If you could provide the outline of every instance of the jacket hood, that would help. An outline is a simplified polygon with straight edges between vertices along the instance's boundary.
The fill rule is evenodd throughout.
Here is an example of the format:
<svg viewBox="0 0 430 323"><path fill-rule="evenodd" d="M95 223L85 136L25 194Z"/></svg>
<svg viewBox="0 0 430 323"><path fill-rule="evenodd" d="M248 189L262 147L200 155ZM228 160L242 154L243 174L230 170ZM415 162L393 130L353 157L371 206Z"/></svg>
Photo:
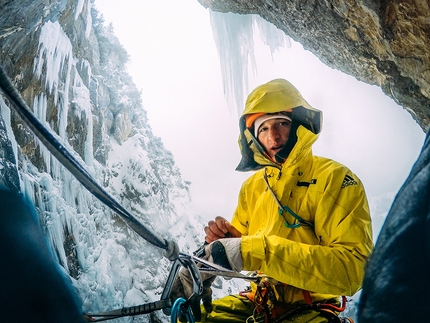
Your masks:
<svg viewBox="0 0 430 323"><path fill-rule="evenodd" d="M283 79L275 79L256 88L251 92L247 99L243 113L239 121L240 134L239 137L239 145L241 152L242 158L236 170L241 171L246 171L257 170L267 165L282 164L286 159L297 141L297 130L301 125L315 134L319 134L322 127L322 112L314 108L308 103L304 99L298 90L289 82ZM283 111L291 112L292 118L292 124L289 138L285 147L276 156L276 163L265 157L264 149L254 136L253 129L246 126L246 117L253 114L270 113L284 112Z"/></svg>

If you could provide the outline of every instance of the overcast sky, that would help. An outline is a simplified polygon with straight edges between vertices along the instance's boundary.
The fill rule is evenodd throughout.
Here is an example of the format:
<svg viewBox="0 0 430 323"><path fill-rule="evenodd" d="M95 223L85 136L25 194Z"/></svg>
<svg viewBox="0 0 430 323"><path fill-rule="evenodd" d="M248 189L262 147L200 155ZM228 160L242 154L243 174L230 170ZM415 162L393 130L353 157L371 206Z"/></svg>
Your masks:
<svg viewBox="0 0 430 323"><path fill-rule="evenodd" d="M244 179L251 174L234 172L240 158L238 143L238 115L235 107L228 106L224 97L219 59L210 23L209 11L199 4L197 0L166 0L160 1L138 0L96 0L96 7L103 14L105 21L113 23L115 33L130 55L129 71L138 87L142 89L144 107L147 111L154 134L161 137L167 149L172 152L185 180L192 181L191 191L195 211L207 219L220 215L230 218L236 205L238 192ZM255 45L258 75L249 79L250 91L256 86L276 78L285 78L294 84L310 104L324 112L323 132L314 146L314 153L334 159L346 165L362 179L369 197L397 191L406 178L420 151L425 134L407 112L382 93L378 87L368 85L324 65L311 53L304 50L300 44L293 42L291 48L282 48L272 56L269 48L260 41L257 34Z"/></svg>

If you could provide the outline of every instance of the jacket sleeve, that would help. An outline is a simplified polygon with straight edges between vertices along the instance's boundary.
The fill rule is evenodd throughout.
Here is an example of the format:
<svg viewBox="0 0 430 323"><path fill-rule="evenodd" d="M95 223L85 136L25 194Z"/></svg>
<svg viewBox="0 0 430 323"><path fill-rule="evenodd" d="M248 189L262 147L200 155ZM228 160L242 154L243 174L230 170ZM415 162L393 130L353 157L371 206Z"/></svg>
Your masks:
<svg viewBox="0 0 430 323"><path fill-rule="evenodd" d="M290 240L277 235L250 235L242 237L242 254L245 270L260 270L269 276L277 280L298 288L314 292L338 295L353 295L361 288L366 260L373 248L371 222L368 204L363 185L356 176L349 172L355 183L346 187L342 187L342 183L345 173L339 174L334 173L328 179L318 203L315 207L315 216L314 220L316 240L319 244L311 244ZM312 230L304 227L290 230ZM239 220L242 216L235 215Z"/></svg>

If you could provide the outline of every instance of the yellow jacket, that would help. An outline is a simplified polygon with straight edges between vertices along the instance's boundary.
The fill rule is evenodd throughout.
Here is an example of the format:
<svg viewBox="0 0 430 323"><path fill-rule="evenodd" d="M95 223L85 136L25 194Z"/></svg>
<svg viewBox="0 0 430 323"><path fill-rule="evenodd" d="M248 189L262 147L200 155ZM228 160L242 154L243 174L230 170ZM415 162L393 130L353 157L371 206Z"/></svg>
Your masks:
<svg viewBox="0 0 430 323"><path fill-rule="evenodd" d="M238 205L231 223L242 233L242 256L245 270L260 270L265 274L287 285L279 288L280 300L286 303L303 302L303 289L311 292L312 301L326 300L343 295L352 295L360 289L363 280L365 263L373 248L371 222L366 195L361 181L346 167L335 161L321 157L313 156L311 146L317 140L321 125L321 112L311 107L291 84L284 80L275 80L259 87L250 94L241 122L240 144L243 158L238 168L244 170L262 168L244 182L240 192ZM295 139L294 146L283 163L276 163L263 156L262 148L254 138L252 132L244 126L246 115L261 112L276 112L286 110L292 110ZM287 211L280 216L277 203L263 178L266 171L268 183L282 205L287 206L304 220L312 222L315 227L302 226L295 228L288 228L284 223L298 223ZM276 103L283 100L287 91L290 102Z"/></svg>

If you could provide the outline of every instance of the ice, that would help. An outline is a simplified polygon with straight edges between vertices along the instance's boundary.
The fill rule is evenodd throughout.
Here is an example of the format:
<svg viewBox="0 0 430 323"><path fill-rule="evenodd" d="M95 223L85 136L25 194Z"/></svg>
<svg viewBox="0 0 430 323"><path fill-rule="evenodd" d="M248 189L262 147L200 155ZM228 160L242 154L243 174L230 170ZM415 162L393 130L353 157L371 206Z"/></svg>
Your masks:
<svg viewBox="0 0 430 323"><path fill-rule="evenodd" d="M253 18L249 15L239 15L231 13L221 13L210 10L210 16L212 28L220 60L224 92L229 108L232 112L235 106L240 116L243 105L245 95L248 91L248 71L249 65L255 73L256 67L254 54L253 33Z"/></svg>
<svg viewBox="0 0 430 323"><path fill-rule="evenodd" d="M91 6L91 1L88 1L87 4L87 9L86 26L85 35L88 40L89 37L91 32L92 26Z"/></svg>
<svg viewBox="0 0 430 323"><path fill-rule="evenodd" d="M75 15L74 17L76 21L82 12L85 6L87 7L85 20L86 24L85 32L85 36L87 39L89 38L92 26L91 7L91 1L87 0L79 0L76 5Z"/></svg>
<svg viewBox="0 0 430 323"><path fill-rule="evenodd" d="M83 9L84 4L85 0L79 0L76 6L75 16L75 20L77 20L79 15L80 15Z"/></svg>
<svg viewBox="0 0 430 323"><path fill-rule="evenodd" d="M62 29L58 21L54 22L48 21L42 26L39 41L39 48L38 53L35 59L34 70L36 76L42 79L42 71L44 71L45 85L49 92L54 94L54 103L59 104L58 119L59 134L61 138L66 138L67 117L69 104L69 91L71 71L74 62L71 42ZM66 76L65 80L59 79L63 72ZM62 99L60 101L58 96L61 95Z"/></svg>
<svg viewBox="0 0 430 323"><path fill-rule="evenodd" d="M5 103L2 96L0 96L0 109L1 115L5 123L7 135L11 142L13 151L14 152L15 160L18 160L17 151L17 145L14 134L11 127L11 123L10 110L8 106Z"/></svg>
<svg viewBox="0 0 430 323"><path fill-rule="evenodd" d="M254 33L258 28L260 31L260 36L265 44L269 46L272 54L280 47L291 46L289 37L270 23L255 15L242 15L230 13L222 13L209 10L213 35L219 55L224 93L230 112L237 111L238 115L242 113L246 96L249 91L248 86L249 72L256 76L257 70L257 66L254 51Z"/></svg>
<svg viewBox="0 0 430 323"><path fill-rule="evenodd" d="M73 99L72 101L77 109L75 112L79 118L83 112L85 114L87 125L87 132L85 141L84 158L87 165L92 166L93 164L93 120L92 109L89 90L85 85L79 74L75 74L74 82L73 87ZM90 68L88 68L89 78L91 78L90 72Z"/></svg>
<svg viewBox="0 0 430 323"><path fill-rule="evenodd" d="M269 46L272 56L273 60L273 54L281 47L291 48L291 39L283 32L267 21L256 15L253 17L256 24L260 32L260 36L263 41L265 45Z"/></svg>

